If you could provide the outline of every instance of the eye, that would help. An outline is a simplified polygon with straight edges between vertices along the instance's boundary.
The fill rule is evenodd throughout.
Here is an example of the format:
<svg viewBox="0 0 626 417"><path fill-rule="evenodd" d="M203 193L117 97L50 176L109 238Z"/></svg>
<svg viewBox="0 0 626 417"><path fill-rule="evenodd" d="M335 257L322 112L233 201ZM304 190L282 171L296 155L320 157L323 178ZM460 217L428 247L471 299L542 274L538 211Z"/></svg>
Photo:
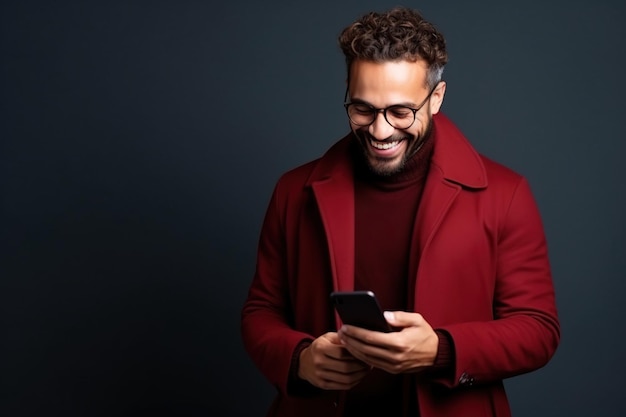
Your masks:
<svg viewBox="0 0 626 417"><path fill-rule="evenodd" d="M387 109L387 113L393 117L396 118L401 119L405 118L412 117L413 113L413 112L410 108L403 106L392 106Z"/></svg>
<svg viewBox="0 0 626 417"><path fill-rule="evenodd" d="M356 114L361 115L370 115L373 113L373 109L369 106L365 104L363 104L355 103L351 105L351 111Z"/></svg>

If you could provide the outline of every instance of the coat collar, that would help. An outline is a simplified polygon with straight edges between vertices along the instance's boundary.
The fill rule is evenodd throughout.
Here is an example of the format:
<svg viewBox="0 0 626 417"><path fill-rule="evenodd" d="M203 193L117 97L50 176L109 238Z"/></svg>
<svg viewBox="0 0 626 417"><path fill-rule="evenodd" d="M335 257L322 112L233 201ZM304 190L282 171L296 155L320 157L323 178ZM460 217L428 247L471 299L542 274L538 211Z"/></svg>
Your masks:
<svg viewBox="0 0 626 417"><path fill-rule="evenodd" d="M440 169L444 178L449 181L456 183L469 188L474 188L478 189L487 187L487 178L486 171L480 156L470 143L455 125L442 113L434 115L434 131L435 147L432 159L431 164Z"/></svg>

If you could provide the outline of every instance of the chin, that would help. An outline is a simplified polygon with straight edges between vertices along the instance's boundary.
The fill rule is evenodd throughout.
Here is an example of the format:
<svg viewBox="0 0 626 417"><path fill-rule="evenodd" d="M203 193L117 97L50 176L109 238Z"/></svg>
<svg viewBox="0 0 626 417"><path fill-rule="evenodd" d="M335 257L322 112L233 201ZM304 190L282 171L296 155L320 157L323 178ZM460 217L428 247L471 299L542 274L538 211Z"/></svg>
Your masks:
<svg viewBox="0 0 626 417"><path fill-rule="evenodd" d="M371 157L368 158L368 165L370 170L375 174L381 176L391 176L400 172L403 170L405 163L404 155L400 155L397 159L389 160L381 160L377 158Z"/></svg>

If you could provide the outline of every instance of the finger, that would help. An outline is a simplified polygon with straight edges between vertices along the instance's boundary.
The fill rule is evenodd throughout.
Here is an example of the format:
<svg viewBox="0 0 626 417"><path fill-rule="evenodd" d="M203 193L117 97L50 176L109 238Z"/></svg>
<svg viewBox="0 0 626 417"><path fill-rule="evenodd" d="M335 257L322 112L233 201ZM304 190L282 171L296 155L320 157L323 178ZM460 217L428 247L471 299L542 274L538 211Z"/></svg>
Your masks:
<svg viewBox="0 0 626 417"><path fill-rule="evenodd" d="M335 372L345 374L350 374L363 371L369 369L369 365L360 360L356 358L350 353L350 360L339 360L328 358L324 361L320 363L320 368L331 372Z"/></svg>
<svg viewBox="0 0 626 417"><path fill-rule="evenodd" d="M372 358L385 358L390 357L393 352L388 345L377 345L355 338L346 335L345 340L345 345L351 354L358 359L363 360L370 364Z"/></svg>
<svg viewBox="0 0 626 417"><path fill-rule="evenodd" d="M341 345L328 345L324 347L323 354L327 357L331 359L346 362L353 362L357 360L354 357L342 343Z"/></svg>
<svg viewBox="0 0 626 417"><path fill-rule="evenodd" d="M345 325L344 324L338 333L341 341L345 346L348 341L356 343L379 346L384 347L388 347L391 339L389 333L377 332L353 326Z"/></svg>
<svg viewBox="0 0 626 417"><path fill-rule="evenodd" d="M357 370L361 370L368 367L367 365L355 358L343 344L339 345L328 343L322 340L320 343L316 343L314 351L318 353L314 354L318 359L316 360L317 366L332 370L337 369L343 372L353 372Z"/></svg>
<svg viewBox="0 0 626 417"><path fill-rule="evenodd" d="M340 345L340 339L337 332L329 332L320 337L322 337L325 341L326 341L332 344L335 344Z"/></svg>
<svg viewBox="0 0 626 417"><path fill-rule="evenodd" d="M384 315L386 319L389 324L395 327L404 327L417 326L423 323L424 321L423 317L418 313L413 313L401 311L385 311Z"/></svg>
<svg viewBox="0 0 626 417"><path fill-rule="evenodd" d="M325 355L329 357L341 360L354 360L354 358L347 349L343 345L339 336L337 332L330 332L325 334L320 338L322 343L320 343L320 347Z"/></svg>
<svg viewBox="0 0 626 417"><path fill-rule="evenodd" d="M378 366L383 357L387 356L389 351L388 349L366 344L357 339L347 336L345 340L346 347L355 358L371 367Z"/></svg>
<svg viewBox="0 0 626 417"><path fill-rule="evenodd" d="M354 357L362 361L371 367L382 369L390 373L398 373L403 371L402 366L403 364L399 357L399 353L392 350L364 344L357 341L352 344L348 347Z"/></svg>
<svg viewBox="0 0 626 417"><path fill-rule="evenodd" d="M329 390L345 390L350 389L356 385L369 373L370 369L368 369L348 374L338 373L333 371L323 370L319 370L315 383L318 387Z"/></svg>

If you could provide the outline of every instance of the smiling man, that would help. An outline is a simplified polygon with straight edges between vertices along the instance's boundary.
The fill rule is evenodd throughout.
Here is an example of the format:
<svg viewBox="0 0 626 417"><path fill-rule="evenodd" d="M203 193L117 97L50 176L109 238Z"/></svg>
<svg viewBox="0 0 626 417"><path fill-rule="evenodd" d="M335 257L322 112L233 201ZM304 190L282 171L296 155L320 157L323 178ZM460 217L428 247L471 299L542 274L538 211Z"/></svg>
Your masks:
<svg viewBox="0 0 626 417"><path fill-rule="evenodd" d="M275 187L261 231L256 270L242 312L242 335L245 347L260 370L278 390L267 416L511 416L502 380L543 367L553 355L559 342L560 332L545 238L539 213L525 178L476 152L460 131L440 112L447 87L441 76L448 57L443 36L415 10L396 8L383 13L368 13L343 30L338 41L348 64L345 106L351 131L320 158L283 174ZM368 290L374 292L394 332L379 332L344 324L334 311L329 296L332 291Z"/></svg>
<svg viewBox="0 0 626 417"><path fill-rule="evenodd" d="M382 62L358 60L350 65L347 95L350 100L345 105L353 132L360 142L369 167L375 173L382 176L389 176L402 172L406 164L419 150L431 133L432 115L438 112L443 100L445 89L445 82L437 81L433 86L429 85L427 78L429 66L425 61L392 61ZM415 97L425 97L418 105L415 101ZM376 107L376 103L381 103L381 107Z"/></svg>

